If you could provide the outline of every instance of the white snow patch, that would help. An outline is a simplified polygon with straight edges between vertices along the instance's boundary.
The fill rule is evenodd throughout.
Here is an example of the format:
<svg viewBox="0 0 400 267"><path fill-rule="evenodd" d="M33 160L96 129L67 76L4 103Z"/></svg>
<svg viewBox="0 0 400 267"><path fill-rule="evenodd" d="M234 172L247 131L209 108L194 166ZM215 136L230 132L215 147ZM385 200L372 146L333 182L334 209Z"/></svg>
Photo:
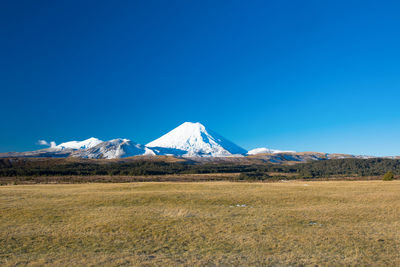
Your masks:
<svg viewBox="0 0 400 267"><path fill-rule="evenodd" d="M251 150L246 153L249 155L266 154L289 153L295 153L295 151L283 150L270 149L268 148L263 147L261 148L256 148Z"/></svg>
<svg viewBox="0 0 400 267"><path fill-rule="evenodd" d="M67 149L86 149L91 148L103 142L103 141L93 137L82 141L71 141L62 143L54 147L62 150Z"/></svg>

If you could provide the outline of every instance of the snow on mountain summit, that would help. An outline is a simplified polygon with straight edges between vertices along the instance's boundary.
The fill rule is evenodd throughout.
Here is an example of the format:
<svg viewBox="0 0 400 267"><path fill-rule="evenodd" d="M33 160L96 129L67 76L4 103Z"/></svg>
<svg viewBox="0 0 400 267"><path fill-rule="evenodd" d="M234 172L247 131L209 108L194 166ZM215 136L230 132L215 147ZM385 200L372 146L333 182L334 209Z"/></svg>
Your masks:
<svg viewBox="0 0 400 267"><path fill-rule="evenodd" d="M103 142L103 141L93 137L90 138L82 141L73 141L65 142L55 146L54 148L63 150L66 149L86 149L91 148Z"/></svg>
<svg viewBox="0 0 400 267"><path fill-rule="evenodd" d="M251 150L246 153L249 155L266 154L289 153L295 153L295 151L287 151L272 149L261 147L263 148L256 148Z"/></svg>
<svg viewBox="0 0 400 267"><path fill-rule="evenodd" d="M153 151L140 144L133 142L128 139L123 139L119 138L108 141L102 142L95 146L87 149L81 150L74 152L71 156L75 157L86 158L95 158L112 159L128 157L140 155L156 155Z"/></svg>
<svg viewBox="0 0 400 267"><path fill-rule="evenodd" d="M198 122L194 123L190 122L185 122L161 137L145 145L150 148L158 154L168 154L184 156L202 156L223 157L241 154L245 154L247 151L216 133L205 128L205 126Z"/></svg>

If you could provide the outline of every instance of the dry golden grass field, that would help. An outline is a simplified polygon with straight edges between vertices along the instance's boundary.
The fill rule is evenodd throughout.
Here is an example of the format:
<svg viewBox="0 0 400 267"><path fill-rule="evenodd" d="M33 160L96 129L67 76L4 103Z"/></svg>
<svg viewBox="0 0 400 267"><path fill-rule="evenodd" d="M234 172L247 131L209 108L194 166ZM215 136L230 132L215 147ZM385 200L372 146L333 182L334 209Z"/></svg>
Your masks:
<svg viewBox="0 0 400 267"><path fill-rule="evenodd" d="M246 266L300 266L304 265L335 266L400 266L400 181L383 182L374 181L298 182L264 183L202 182L196 183L153 183L42 185L17 185L0 187L0 266L26 265L37 266L79 265L84 266L114 266L118 265L191 266L237 265Z"/></svg>

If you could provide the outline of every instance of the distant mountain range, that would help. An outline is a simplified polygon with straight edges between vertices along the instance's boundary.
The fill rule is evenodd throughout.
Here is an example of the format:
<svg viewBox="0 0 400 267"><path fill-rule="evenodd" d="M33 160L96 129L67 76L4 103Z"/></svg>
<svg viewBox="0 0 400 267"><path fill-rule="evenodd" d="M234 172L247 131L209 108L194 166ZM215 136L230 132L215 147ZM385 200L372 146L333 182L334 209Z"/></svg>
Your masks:
<svg viewBox="0 0 400 267"><path fill-rule="evenodd" d="M115 159L136 156L149 156L166 155L178 157L195 158L208 158L209 161L213 158L256 157L268 162L280 163L285 162L298 162L314 160L320 160L336 158L370 158L367 156L359 156L344 154L331 154L315 152L305 152L285 151L266 148L257 148L247 151L239 146L210 130L200 123L186 122L157 139L145 145L139 144L127 139L115 139L107 141L103 141L93 137L83 141L71 141L62 143L57 145L53 142L49 143L50 147L34 151L24 152L16 152L0 153L0 157L72 157L94 159Z"/></svg>

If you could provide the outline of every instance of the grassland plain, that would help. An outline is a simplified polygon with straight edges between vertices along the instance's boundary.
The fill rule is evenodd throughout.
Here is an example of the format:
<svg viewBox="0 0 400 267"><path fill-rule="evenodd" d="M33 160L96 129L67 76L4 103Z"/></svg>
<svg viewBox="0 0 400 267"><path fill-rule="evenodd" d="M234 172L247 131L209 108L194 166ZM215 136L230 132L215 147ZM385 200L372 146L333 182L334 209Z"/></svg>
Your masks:
<svg viewBox="0 0 400 267"><path fill-rule="evenodd" d="M62 184L46 185L16 185L0 187L0 266L26 265L33 266L82 265L86 266L135 265L169 265L180 266L248 265L299 266L303 265L390 266L400 266L400 181L350 181L316 182L293 181L278 183L249 183L215 182L183 183L175 182L155 183Z"/></svg>

